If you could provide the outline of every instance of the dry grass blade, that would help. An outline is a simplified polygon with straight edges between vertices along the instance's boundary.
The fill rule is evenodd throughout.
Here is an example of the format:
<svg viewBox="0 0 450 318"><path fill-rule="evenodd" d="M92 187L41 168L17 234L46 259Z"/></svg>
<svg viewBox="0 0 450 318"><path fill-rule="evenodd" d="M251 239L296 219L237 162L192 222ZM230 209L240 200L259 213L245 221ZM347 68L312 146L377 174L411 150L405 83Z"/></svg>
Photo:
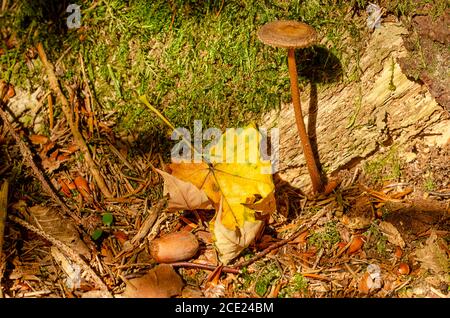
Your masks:
<svg viewBox="0 0 450 318"><path fill-rule="evenodd" d="M62 104L62 108L67 121L71 129L72 134L76 142L84 156L87 164L98 186L105 197L109 198L113 197L99 170L96 166L88 147L82 135L77 128L74 123L73 117L69 103L67 99L62 92L55 74L53 65L48 61L45 52L41 43L40 42L37 46L38 53L47 73L50 86Z"/></svg>

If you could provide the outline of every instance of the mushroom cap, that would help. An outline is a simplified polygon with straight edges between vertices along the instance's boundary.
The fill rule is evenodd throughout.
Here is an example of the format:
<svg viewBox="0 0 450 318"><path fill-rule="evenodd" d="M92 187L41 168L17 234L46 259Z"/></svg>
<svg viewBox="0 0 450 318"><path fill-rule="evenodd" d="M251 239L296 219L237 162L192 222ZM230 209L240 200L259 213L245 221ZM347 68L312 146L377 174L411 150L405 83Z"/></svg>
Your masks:
<svg viewBox="0 0 450 318"><path fill-rule="evenodd" d="M302 22L286 20L280 20L278 21L270 22L261 27L258 32L258 37L261 42L275 47L288 48L303 48L312 45L316 40L316 32L314 28Z"/></svg>

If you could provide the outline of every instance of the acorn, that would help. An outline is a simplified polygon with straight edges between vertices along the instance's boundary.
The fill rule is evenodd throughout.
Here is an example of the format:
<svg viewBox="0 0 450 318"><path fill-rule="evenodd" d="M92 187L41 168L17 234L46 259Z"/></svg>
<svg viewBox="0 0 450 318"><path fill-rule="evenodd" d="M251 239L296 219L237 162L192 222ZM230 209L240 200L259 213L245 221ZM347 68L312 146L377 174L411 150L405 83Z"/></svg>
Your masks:
<svg viewBox="0 0 450 318"><path fill-rule="evenodd" d="M397 270L398 274L403 275L408 275L410 272L410 268L408 264L404 263L400 263Z"/></svg>
<svg viewBox="0 0 450 318"><path fill-rule="evenodd" d="M181 232L177 232L166 235L154 240L150 244L150 253L156 262L161 263L171 263L190 259L195 256L199 248L199 243L195 235L190 232L182 231Z"/></svg>

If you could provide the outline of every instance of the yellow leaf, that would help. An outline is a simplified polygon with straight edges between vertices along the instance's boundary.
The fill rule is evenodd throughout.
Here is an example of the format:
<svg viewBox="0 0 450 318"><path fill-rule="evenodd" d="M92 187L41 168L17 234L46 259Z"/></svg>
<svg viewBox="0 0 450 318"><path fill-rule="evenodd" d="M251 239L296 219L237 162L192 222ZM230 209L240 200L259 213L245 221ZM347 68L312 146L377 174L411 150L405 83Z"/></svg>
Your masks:
<svg viewBox="0 0 450 318"><path fill-rule="evenodd" d="M199 189L204 191L215 207L218 212L211 225L216 242L222 261L228 261L237 255L253 241L262 223L255 218L255 209L265 214L275 211L274 186L271 173L271 164L269 160L262 160L259 149L262 136L253 125L243 129L231 129L222 135L206 156L205 162L197 163L182 162L169 164L170 168L174 177L193 184ZM227 242L235 245L234 249L223 242ZM227 245L227 252L220 249Z"/></svg>
<svg viewBox="0 0 450 318"><path fill-rule="evenodd" d="M220 206L217 214L210 226L214 234L215 244L219 252L219 257L222 262L226 264L238 255L248 246L253 242L255 238L262 228L263 222L255 219L248 221L244 221L241 227L231 230L224 226L221 221L223 211L222 206Z"/></svg>

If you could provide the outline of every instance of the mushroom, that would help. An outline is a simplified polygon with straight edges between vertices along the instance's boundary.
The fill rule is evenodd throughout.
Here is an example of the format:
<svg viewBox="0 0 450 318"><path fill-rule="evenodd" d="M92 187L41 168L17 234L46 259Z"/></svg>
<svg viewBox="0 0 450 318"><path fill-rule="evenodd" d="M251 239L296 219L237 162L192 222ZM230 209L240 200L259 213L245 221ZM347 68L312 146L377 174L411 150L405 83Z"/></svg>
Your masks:
<svg viewBox="0 0 450 318"><path fill-rule="evenodd" d="M297 127L305 158L306 163L312 183L313 192L317 193L323 191L323 185L318 167L315 160L309 138L306 131L301 108L296 61L295 58L295 48L303 48L312 45L316 39L316 31L310 26L302 22L281 20L266 24L259 29L258 34L259 40L265 44L276 47L288 48L288 66L290 78L292 99Z"/></svg>

